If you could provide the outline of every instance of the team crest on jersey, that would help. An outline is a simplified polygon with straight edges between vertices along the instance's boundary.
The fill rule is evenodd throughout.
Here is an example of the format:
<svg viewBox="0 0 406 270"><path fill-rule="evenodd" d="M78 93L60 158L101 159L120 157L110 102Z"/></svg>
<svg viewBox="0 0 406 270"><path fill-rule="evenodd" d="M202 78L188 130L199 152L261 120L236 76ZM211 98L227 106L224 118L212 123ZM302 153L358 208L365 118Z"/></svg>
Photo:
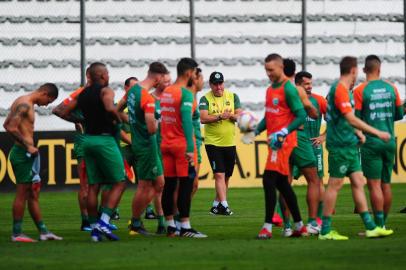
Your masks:
<svg viewBox="0 0 406 270"><path fill-rule="evenodd" d="M279 99L277 98L273 98L272 102L273 104L273 105L277 106L279 103Z"/></svg>
<svg viewBox="0 0 406 270"><path fill-rule="evenodd" d="M231 104L230 101L226 101L225 104L228 106Z"/></svg>

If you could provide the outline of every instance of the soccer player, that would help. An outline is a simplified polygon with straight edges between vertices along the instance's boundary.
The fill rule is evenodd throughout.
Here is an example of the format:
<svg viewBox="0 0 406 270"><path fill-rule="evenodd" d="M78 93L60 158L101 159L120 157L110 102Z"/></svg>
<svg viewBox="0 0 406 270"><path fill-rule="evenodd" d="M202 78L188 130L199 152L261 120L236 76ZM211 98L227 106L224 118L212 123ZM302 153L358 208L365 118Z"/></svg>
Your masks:
<svg viewBox="0 0 406 270"><path fill-rule="evenodd" d="M160 99L163 92L165 88L171 84L171 77L169 73L167 73L151 94L155 100L155 118L157 122L158 126L156 134L158 150L158 156L162 165L162 155L160 147L161 147L161 140L162 142L160 131L161 112L160 105ZM161 192L155 196L154 201L155 208L157 213L158 225L157 229L156 234L166 234L166 225L163 212L162 205L162 192Z"/></svg>
<svg viewBox="0 0 406 270"><path fill-rule="evenodd" d="M312 74L306 71L302 71L297 73L295 77L295 84L302 87L305 90L309 100L316 109L318 113L317 120L307 116L304 126L304 131L312 142L313 153L315 157L317 165L317 173L319 185L319 202L317 212L317 224L321 225L321 221L323 205L324 186L323 181L324 174L323 153L323 148L322 144L325 140L325 132L322 134L320 134L320 130L322 118L327 112L327 102L325 98L319 95L312 92ZM294 177L298 177L298 175L295 175L295 166L292 173ZM309 233L313 233L312 232L311 228L307 227ZM299 170L296 168L297 174L299 174Z"/></svg>
<svg viewBox="0 0 406 270"><path fill-rule="evenodd" d="M107 68L103 63L95 62L90 65L89 70L89 75L91 80L91 84L87 86L79 96L77 100L77 107L82 111L84 120L85 129L85 133L83 141L83 148L89 187L88 199L87 204L89 216L89 221L92 229L91 236L92 241L98 242L102 240L102 235L113 241L119 240L119 238L111 232L109 223L115 209L118 205L125 186L125 174L123 160L117 143L115 139L117 132L117 123L121 123L121 117L114 103L114 91L108 86L109 82L109 76ZM106 205L101 210L101 216L98 220L98 195L101 184L112 184Z"/></svg>
<svg viewBox="0 0 406 270"><path fill-rule="evenodd" d="M200 166L202 161L201 153L200 149L203 141L203 138L201 134L200 114L199 110L196 109L192 117L193 122L194 132L196 142L197 158L196 175L193 186L192 197L194 196L197 191L198 187ZM196 68L196 77L191 81L191 85L186 86L193 92L194 96L194 101L196 103L197 93L201 92L204 86L204 79L203 74L201 68Z"/></svg>
<svg viewBox="0 0 406 270"><path fill-rule="evenodd" d="M197 161L193 131L193 125L192 116L195 109L193 95L186 87L195 77L198 64L192 58L182 58L177 65L177 78L175 83L165 89L161 97L161 112L162 116L161 129L162 141L161 148L163 159L165 179L165 184L162 199L163 208L168 227L167 228L167 235L174 238L176 231L176 227L174 219L174 205L173 200L179 179L179 188L177 202L181 224L180 236L200 238L207 236L193 229L190 223L190 212L193 184L196 175L195 166Z"/></svg>
<svg viewBox="0 0 406 270"><path fill-rule="evenodd" d="M258 134L266 129L268 136L268 155L263 178L263 185L265 196L265 222L258 235L258 239L270 239L272 236L272 219L274 212L277 199L276 192L276 188L282 194L292 214L296 226L293 236L303 236L307 234L306 228L303 224L297 202L296 196L291 186L288 181L289 167L289 159L290 155L297 143L297 138L296 129L305 122L306 113L296 88L283 72L283 60L281 56L277 54L270 54L265 59L265 69L268 76L272 83L267 90L265 108L265 116L259 124L255 133Z"/></svg>
<svg viewBox="0 0 406 270"><path fill-rule="evenodd" d="M387 132L391 134L391 138L388 142L384 142L373 136L367 133L365 142L361 148L361 161L363 174L367 179L367 183L370 194L370 199L374 214L374 220L377 226L384 227L389 213L392 201L391 183L391 176L394 164L394 160L396 152L396 146L394 130L394 121L403 119L403 106L398 91L395 86L385 81L380 78L381 64L381 60L375 55L368 55L365 60L364 71L366 75L366 81L357 87L354 91L355 111L355 115L371 126L379 130Z"/></svg>
<svg viewBox="0 0 406 270"><path fill-rule="evenodd" d="M83 116L79 109L76 108L71 114L67 113L69 105L74 102L76 107L77 96L83 91L85 87L80 87L72 93L57 106L52 110L52 113L61 118L67 121L74 122L76 132L74 138L74 146L73 150L74 156L78 161L77 169L79 178L80 186L78 194L78 201L81 214L82 223L80 229L83 231L91 231L90 225L88 217L87 206L88 186L86 172L85 163L83 158L84 156L82 144L84 136L84 128L82 123L83 119ZM89 70L87 68L86 72L86 76L87 84L90 84Z"/></svg>
<svg viewBox="0 0 406 270"><path fill-rule="evenodd" d="M48 230L42 219L39 203L40 182L41 180L39 175L40 169L40 158L38 149L34 145L34 122L35 118L34 105L45 106L53 102L58 96L58 89L53 83L47 83L42 85L37 89L29 94L17 98L13 103L3 125L5 129L12 137L15 143L10 152L9 158L16 178L16 196L13 205L13 223L11 240L14 242L36 242L35 240L27 236L22 233L22 224L26 203L28 207L29 212L40 234L39 239L43 241L50 240L62 240L62 238L54 234Z"/></svg>
<svg viewBox="0 0 406 270"><path fill-rule="evenodd" d="M289 182L292 183L292 171L293 166L298 167L305 177L307 184L308 221L307 226L308 233L313 234L318 234L320 230L316 221L318 204L320 200L319 185L319 180L317 176L317 162L314 155L308 154L313 152L312 145L310 139L305 131L304 125L301 125L297 131L297 145L292 152L290 159L291 167L289 178ZM304 88L300 85L296 84L299 96L307 113L307 118L316 119L318 116L318 112L309 99ZM295 79L296 66L293 60L286 58L283 60L284 66L284 73L292 83ZM292 231L290 227L289 216L289 212L285 210L284 217L284 230L283 234L286 238L292 235ZM284 205L282 202L280 205Z"/></svg>
<svg viewBox="0 0 406 270"><path fill-rule="evenodd" d="M199 106L201 118L201 123L204 124L205 136L205 146L208 158L214 174L216 194L210 213L216 215L224 215L228 216L233 214L228 204L227 199L228 184L233 172L236 160L235 131L235 123L240 112L241 108L239 97L234 93L224 88L224 77L222 73L216 71L211 73L209 81L211 90L200 99Z"/></svg>
<svg viewBox="0 0 406 270"><path fill-rule="evenodd" d="M319 235L319 240L347 240L348 238L331 229L331 216L335 207L337 195L344 182L344 177L348 176L350 179L352 192L355 205L359 212L366 229L366 235L368 238L373 237L378 237L390 235L393 231L384 229L376 226L368 211L368 207L364 190L364 181L361 169L358 144L365 142L365 136L359 131L363 131L371 134L386 142L390 140L390 134L370 126L355 116L353 110L353 98L350 90L354 86L358 73L357 60L355 57L345 56L340 62L340 79L333 84L328 94L327 98L328 104L326 117L327 125L327 130L326 145L329 152L328 158L329 164L329 176L328 185L324 197L324 204L321 231Z"/></svg>
<svg viewBox="0 0 406 270"><path fill-rule="evenodd" d="M169 72L165 66L159 62L154 62L149 65L147 77L129 90L127 97L127 103L132 144L132 149L136 162L136 171L138 182L137 190L133 198L132 207L132 218L129 235L149 235L141 221L141 215L153 198L162 192L164 181L162 163L159 154L157 138L156 137L157 125L155 117L155 100L148 92L150 89L158 86Z"/></svg>

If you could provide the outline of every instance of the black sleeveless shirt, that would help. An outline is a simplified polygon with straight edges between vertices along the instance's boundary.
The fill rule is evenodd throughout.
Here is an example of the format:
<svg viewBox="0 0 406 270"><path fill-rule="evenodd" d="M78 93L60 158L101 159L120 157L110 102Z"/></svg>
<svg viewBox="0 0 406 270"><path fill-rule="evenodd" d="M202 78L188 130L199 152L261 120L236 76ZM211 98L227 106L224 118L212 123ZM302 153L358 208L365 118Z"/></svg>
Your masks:
<svg viewBox="0 0 406 270"><path fill-rule="evenodd" d="M114 135L115 131L113 120L110 114L105 110L103 102L101 98L101 90L104 87L98 84L94 84L90 86L85 88L78 98L78 108L82 111L84 119L85 131L86 134L95 135L107 134Z"/></svg>

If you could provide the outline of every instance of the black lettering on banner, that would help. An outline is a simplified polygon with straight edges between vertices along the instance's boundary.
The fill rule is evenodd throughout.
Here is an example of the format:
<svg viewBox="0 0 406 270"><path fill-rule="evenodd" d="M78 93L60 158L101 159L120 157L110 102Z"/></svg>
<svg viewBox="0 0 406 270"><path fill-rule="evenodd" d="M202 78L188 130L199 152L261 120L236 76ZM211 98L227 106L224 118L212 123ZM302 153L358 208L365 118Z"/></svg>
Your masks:
<svg viewBox="0 0 406 270"><path fill-rule="evenodd" d="M397 151L398 147L397 148L398 144L398 137L395 137L395 142L396 148L394 162L393 172L396 174L398 174L398 156L401 156L399 155L398 154L398 149Z"/></svg>
<svg viewBox="0 0 406 270"><path fill-rule="evenodd" d="M255 147L255 169L256 175L255 173L255 178L262 178L263 174L264 173L260 172L260 168L259 151L259 146L262 145L267 145L267 142L265 141L255 141L254 145Z"/></svg>
<svg viewBox="0 0 406 270"><path fill-rule="evenodd" d="M243 170L239 157L237 152L236 155L236 164L241 178L243 179L247 178L246 177L244 173L244 170Z"/></svg>
<svg viewBox="0 0 406 270"><path fill-rule="evenodd" d="M403 158L403 154L402 153L404 152L404 148L406 143L406 139L404 139L401 144L400 147L399 152L399 156L400 164L404 172L405 170L406 172L406 167L405 162Z"/></svg>

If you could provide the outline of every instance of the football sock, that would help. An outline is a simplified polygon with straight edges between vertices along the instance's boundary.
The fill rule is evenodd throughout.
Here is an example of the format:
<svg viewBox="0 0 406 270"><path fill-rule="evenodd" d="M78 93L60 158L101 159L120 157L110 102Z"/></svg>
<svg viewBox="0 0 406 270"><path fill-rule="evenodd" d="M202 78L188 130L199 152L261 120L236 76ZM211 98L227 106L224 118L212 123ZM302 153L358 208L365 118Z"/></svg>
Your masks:
<svg viewBox="0 0 406 270"><path fill-rule="evenodd" d="M134 218L133 216L132 221L132 227L141 227L142 224L140 219L138 218Z"/></svg>
<svg viewBox="0 0 406 270"><path fill-rule="evenodd" d="M323 203L321 200L318 205L317 217L321 218L322 217L323 207Z"/></svg>
<svg viewBox="0 0 406 270"><path fill-rule="evenodd" d="M166 216L170 216L174 214L174 209L173 211L174 205L173 199L174 197L174 193L176 189L177 185L177 178L175 177L165 177L165 182L163 191L162 196L162 205L165 217ZM172 225L167 224L170 226Z"/></svg>
<svg viewBox="0 0 406 270"><path fill-rule="evenodd" d="M375 229L376 225L371 217L371 216L368 211L367 211L360 213L360 215L364 224L364 225L367 230L371 230Z"/></svg>
<svg viewBox="0 0 406 270"><path fill-rule="evenodd" d="M270 232L272 232L272 223L264 223L263 227L261 228L264 228L268 230Z"/></svg>
<svg viewBox="0 0 406 270"><path fill-rule="evenodd" d="M97 217L93 217L89 215L89 220L90 226L93 230L95 228L97 221Z"/></svg>
<svg viewBox="0 0 406 270"><path fill-rule="evenodd" d="M382 227L385 225L385 220L383 211L376 211L374 214L374 219L377 226Z"/></svg>
<svg viewBox="0 0 406 270"><path fill-rule="evenodd" d="M272 224L272 220L275 208L276 202L276 197L275 180L272 174L274 172L267 170L266 169L263 175L263 187L265 198L265 223Z"/></svg>
<svg viewBox="0 0 406 270"><path fill-rule="evenodd" d="M13 235L17 235L22 233L22 220L13 220L13 225L12 232L13 230Z"/></svg>
<svg viewBox="0 0 406 270"><path fill-rule="evenodd" d="M225 199L225 201L221 201L221 204L225 207L227 208L228 207L228 203Z"/></svg>
<svg viewBox="0 0 406 270"><path fill-rule="evenodd" d="M219 205L219 201L214 200L212 205L213 207L217 207Z"/></svg>
<svg viewBox="0 0 406 270"><path fill-rule="evenodd" d="M81 214L81 218L82 222L88 222L89 220L89 219L88 215Z"/></svg>
<svg viewBox="0 0 406 270"><path fill-rule="evenodd" d="M37 222L35 222L35 223L38 230L39 231L41 232L39 233L47 233L48 231L48 230L43 221L41 220Z"/></svg>
<svg viewBox="0 0 406 270"><path fill-rule="evenodd" d="M331 230L331 225L332 221L331 216L322 216L322 223L321 232L319 232L323 235L324 235L328 234Z"/></svg>
<svg viewBox="0 0 406 270"><path fill-rule="evenodd" d="M180 219L181 218L188 218L190 213L191 201L191 194L193 189L193 185L194 179L192 179L188 177L181 177L179 180L179 187L177 205L179 212Z"/></svg>
<svg viewBox="0 0 406 270"><path fill-rule="evenodd" d="M285 221L285 218L283 222L284 228L291 228L291 223L289 219L286 219Z"/></svg>
<svg viewBox="0 0 406 270"><path fill-rule="evenodd" d="M182 221L181 224L181 228L184 229L191 229L190 221Z"/></svg>
<svg viewBox="0 0 406 270"><path fill-rule="evenodd" d="M384 213L384 223L385 225L388 217L388 213Z"/></svg>
<svg viewBox="0 0 406 270"><path fill-rule="evenodd" d="M157 217L158 219L158 226L164 227L165 225L165 221L164 216L159 216Z"/></svg>
<svg viewBox="0 0 406 270"><path fill-rule="evenodd" d="M102 214L100 219L107 224L110 222L110 219L114 211L113 209L106 207L102 207Z"/></svg>
<svg viewBox="0 0 406 270"><path fill-rule="evenodd" d="M146 207L146 212L149 213L153 212L153 208L152 204L148 204L147 209Z"/></svg>
<svg viewBox="0 0 406 270"><path fill-rule="evenodd" d="M277 202L276 207L277 212L282 218L283 216L283 212L281 208L281 206L279 202Z"/></svg>
<svg viewBox="0 0 406 270"><path fill-rule="evenodd" d="M166 221L167 225L168 226L176 228L175 222L172 218L171 220L168 220Z"/></svg>

